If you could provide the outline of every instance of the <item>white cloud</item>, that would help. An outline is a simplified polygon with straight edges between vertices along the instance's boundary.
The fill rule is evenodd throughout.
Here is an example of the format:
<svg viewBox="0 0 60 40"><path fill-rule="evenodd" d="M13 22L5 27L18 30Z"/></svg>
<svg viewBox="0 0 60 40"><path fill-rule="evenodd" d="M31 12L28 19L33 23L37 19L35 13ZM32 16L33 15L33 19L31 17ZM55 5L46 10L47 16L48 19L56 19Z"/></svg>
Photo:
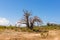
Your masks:
<svg viewBox="0 0 60 40"><path fill-rule="evenodd" d="M0 25L8 25L9 24L9 20L5 19L7 18L1 18L0 16Z"/></svg>

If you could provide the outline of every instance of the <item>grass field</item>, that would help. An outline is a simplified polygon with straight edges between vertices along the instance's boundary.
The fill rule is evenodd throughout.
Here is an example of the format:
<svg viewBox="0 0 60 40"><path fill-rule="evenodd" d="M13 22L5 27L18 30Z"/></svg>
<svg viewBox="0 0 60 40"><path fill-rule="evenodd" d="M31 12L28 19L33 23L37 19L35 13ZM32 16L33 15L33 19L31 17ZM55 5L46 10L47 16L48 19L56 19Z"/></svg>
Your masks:
<svg viewBox="0 0 60 40"><path fill-rule="evenodd" d="M35 31L32 30L27 28L28 27L22 27L10 26L0 26L0 40L60 40L60 26L59 25L55 26L45 26L47 25L38 27L37 26L33 28ZM46 31L47 31L47 32L46 33Z"/></svg>

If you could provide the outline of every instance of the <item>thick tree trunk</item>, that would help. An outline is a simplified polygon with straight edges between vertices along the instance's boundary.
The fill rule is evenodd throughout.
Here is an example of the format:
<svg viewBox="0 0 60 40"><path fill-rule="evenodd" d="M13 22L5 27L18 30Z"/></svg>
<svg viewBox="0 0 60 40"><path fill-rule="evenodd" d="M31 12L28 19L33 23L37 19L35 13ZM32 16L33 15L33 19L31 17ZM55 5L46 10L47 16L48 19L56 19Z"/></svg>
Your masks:
<svg viewBox="0 0 60 40"><path fill-rule="evenodd" d="M29 21L28 17L26 17L27 21L27 24L26 24L29 29Z"/></svg>
<svg viewBox="0 0 60 40"><path fill-rule="evenodd" d="M31 23L30 28L32 31L33 29L33 23Z"/></svg>

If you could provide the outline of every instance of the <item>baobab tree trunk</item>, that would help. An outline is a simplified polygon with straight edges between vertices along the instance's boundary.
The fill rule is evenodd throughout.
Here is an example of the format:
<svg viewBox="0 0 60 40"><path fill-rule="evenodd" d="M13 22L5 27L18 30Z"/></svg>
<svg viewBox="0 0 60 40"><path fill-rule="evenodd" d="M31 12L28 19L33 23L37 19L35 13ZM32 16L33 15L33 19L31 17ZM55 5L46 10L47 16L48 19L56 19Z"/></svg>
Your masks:
<svg viewBox="0 0 60 40"><path fill-rule="evenodd" d="M26 17L27 21L26 26L27 24L28 29L29 27L29 21L28 17Z"/></svg>

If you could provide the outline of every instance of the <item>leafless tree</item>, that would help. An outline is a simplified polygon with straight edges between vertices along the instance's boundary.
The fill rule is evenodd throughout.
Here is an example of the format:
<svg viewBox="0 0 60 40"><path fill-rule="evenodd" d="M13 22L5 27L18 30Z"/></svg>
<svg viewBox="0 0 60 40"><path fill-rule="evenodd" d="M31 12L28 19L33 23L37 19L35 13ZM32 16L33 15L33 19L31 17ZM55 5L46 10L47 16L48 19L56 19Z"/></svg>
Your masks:
<svg viewBox="0 0 60 40"><path fill-rule="evenodd" d="M40 17L34 16L33 18L29 17L31 16L31 12L27 11L23 11L24 13L24 18L21 20L22 24L26 24L27 27L31 29L33 29L34 23L37 22L42 23L42 20L38 18Z"/></svg>
<svg viewBox="0 0 60 40"><path fill-rule="evenodd" d="M30 29L34 29L33 28L35 22L40 23L42 23L42 21L39 17L35 16L34 17L34 18L30 20Z"/></svg>
<svg viewBox="0 0 60 40"><path fill-rule="evenodd" d="M29 18L31 14L29 14L31 13L27 11L23 11L24 13L24 19L22 19L26 22L23 24L26 24L28 28L30 28L29 23Z"/></svg>

